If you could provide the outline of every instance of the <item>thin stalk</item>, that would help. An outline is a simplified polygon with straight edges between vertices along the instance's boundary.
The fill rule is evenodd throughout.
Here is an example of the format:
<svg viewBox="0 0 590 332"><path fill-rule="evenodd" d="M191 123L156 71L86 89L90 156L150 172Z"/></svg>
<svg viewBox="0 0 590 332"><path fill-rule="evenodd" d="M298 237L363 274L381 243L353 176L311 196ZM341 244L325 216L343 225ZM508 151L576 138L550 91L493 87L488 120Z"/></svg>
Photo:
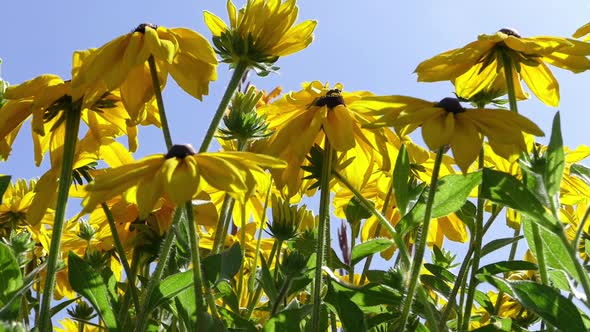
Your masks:
<svg viewBox="0 0 590 332"><path fill-rule="evenodd" d="M66 117L65 124L65 136L63 150L63 156L59 181L57 203L54 222L51 239L46 269L46 276L41 305L39 322L37 325L41 331L52 331L51 314L50 307L53 296L55 285L61 241L65 220L65 216L70 187L72 180L72 174L79 128L81 112L79 106L74 106L70 109L65 111L62 115Z"/></svg>
<svg viewBox="0 0 590 332"><path fill-rule="evenodd" d="M352 263L352 259L348 267L349 283L353 285L354 285L354 266ZM350 250L351 254L353 249L354 249L355 243L356 242L355 239L352 234L352 226L351 229L351 243Z"/></svg>
<svg viewBox="0 0 590 332"><path fill-rule="evenodd" d="M135 309L140 307L138 294L135 285L135 279L128 262L126 257L125 252L117 231L115 221L113 216L107 204L102 201L101 206L104 212L110 227L114 242L116 252L118 254L124 269L127 278L128 288L127 290L131 295ZM128 314L127 308L121 307L119 314L119 321L123 321L123 317Z"/></svg>
<svg viewBox="0 0 590 332"><path fill-rule="evenodd" d="M242 265L246 260L246 206L246 202L243 202L240 207L241 207L241 215L242 217L240 231L240 238L239 240L242 247L241 254L242 252ZM238 285L237 294L241 297L242 292L243 288L244 276L244 270L243 266L238 273Z"/></svg>
<svg viewBox="0 0 590 332"><path fill-rule="evenodd" d="M167 150L169 150L173 145L171 135L169 128L167 117L165 111L160 84L157 72L157 67L153 55L149 55L148 62L150 70L152 80L152 84L154 91L159 112L161 125Z"/></svg>
<svg viewBox="0 0 590 332"><path fill-rule="evenodd" d="M291 288L292 282L293 280L290 278L286 278L277 296L277 298L273 305L271 313L271 317L275 315L278 311L279 308L282 301L287 296L290 286Z"/></svg>
<svg viewBox="0 0 590 332"><path fill-rule="evenodd" d="M574 248L577 248L579 244L581 237L582 233L584 232L585 224L588 219L590 215L590 206L589 206L586 211L579 225L575 235L574 240L572 244Z"/></svg>
<svg viewBox="0 0 590 332"><path fill-rule="evenodd" d="M533 241L535 245L536 251L537 261L542 285L548 285L549 283L548 279L548 275L545 257L543 247L543 242L541 238L538 226L536 223L531 223L531 227L533 235Z"/></svg>
<svg viewBox="0 0 590 332"><path fill-rule="evenodd" d="M496 303L494 307L494 314L498 314L503 300L502 300L504 293L501 289L498 294L497 300ZM518 244L519 241L516 241L512 243L508 258L508 261L512 261L515 257ZM520 228L515 230L513 236L514 238L519 236L520 234Z"/></svg>
<svg viewBox="0 0 590 332"><path fill-rule="evenodd" d="M193 270L193 276L194 292L196 304L197 320L202 321L206 312L207 308L203 300L203 287L201 266L199 244L199 237L196 229L192 203L190 200L185 203L185 209L187 217L189 232L193 236L189 236L191 255Z"/></svg>
<svg viewBox="0 0 590 332"><path fill-rule="evenodd" d="M392 177L390 185L384 201L384 203L381 212L383 216L387 213L393 192L393 177ZM359 284L362 285L366 279L366 274L370 267L374 254L370 254L367 258L363 267ZM378 223L375 229L374 237L378 237L380 233L382 225Z"/></svg>
<svg viewBox="0 0 590 332"><path fill-rule="evenodd" d="M245 62L239 62L234 69L232 76L224 94L219 104L215 114L210 124L199 150L199 154L207 151L209 146L230 101L239 85L242 78L248 69L248 64Z"/></svg>
<svg viewBox="0 0 590 332"><path fill-rule="evenodd" d="M134 280L136 277L139 265L138 263L141 253L138 249L133 249L132 262L130 269ZM120 312L118 316L124 318L120 321L121 323L121 331L126 331L130 329L126 326L128 325L130 319L130 315L125 315ZM129 294L125 292L121 308L122 309L127 307L129 302ZM136 307L136 312L138 311L140 307Z"/></svg>
<svg viewBox="0 0 590 332"><path fill-rule="evenodd" d="M144 301L143 305L138 312L137 318L137 326L136 331L142 332L145 330L148 319L149 312L147 310L147 300L158 285L161 279L169 257L169 254L174 243L175 237L175 232L171 229L169 229L165 237L160 252L159 259L153 274L149 280L144 292L143 291L142 297ZM180 220L182 215L182 209L176 208L171 227L176 227Z"/></svg>
<svg viewBox="0 0 590 332"><path fill-rule="evenodd" d="M221 238L225 238L225 234L227 234L226 227L225 227L228 218L231 214L231 210L233 210L233 206L235 202L231 196L226 193L222 204L221 211L215 230L214 240L212 249L212 253L216 254L220 252L224 242Z"/></svg>
<svg viewBox="0 0 590 332"><path fill-rule="evenodd" d="M410 255L404 242L399 236L394 227L390 224L389 220L374 207L367 199L363 197L361 193L349 183L347 179L342 176L341 174L336 171L332 172L336 179L355 195L359 200L362 206L373 214L378 220L382 226L386 228L390 235L392 237L400 252L401 259L403 259L404 265L409 266L410 262Z"/></svg>
<svg viewBox="0 0 590 332"><path fill-rule="evenodd" d="M261 295L262 291L262 286L259 284L256 288L254 294L249 300L246 312L246 319L250 319L256 303L257 303ZM273 246L269 255L269 259L267 265L269 270L277 250L277 241L273 242Z"/></svg>
<svg viewBox="0 0 590 332"><path fill-rule="evenodd" d="M471 309L475 294L477 280L476 279L476 273L479 268L479 264L481 257L481 253L483 234L483 213L485 200L482 196L482 186L480 183L478 190L476 220L473 232L474 233L473 240L473 256L471 266L471 274L469 282L469 286L464 309L464 317L462 330L467 331L470 320ZM482 149L479 155L479 169L483 169L484 163L484 150Z"/></svg>
<svg viewBox="0 0 590 332"><path fill-rule="evenodd" d="M321 177L320 182L320 187L321 191L320 196L319 219L318 232L318 240L316 250L316 262L314 274L314 279L312 301L313 305L312 312L312 325L313 331L319 332L321 328L320 315L321 317L321 304L322 274L322 266L325 260L326 252L329 248L325 248L329 234L326 234L327 228L326 224L330 222L330 194L329 185L332 173L332 160L333 154L331 146L327 136L325 136L324 151Z"/></svg>
<svg viewBox="0 0 590 332"><path fill-rule="evenodd" d="M272 176L270 182L265 198L263 209L264 212L261 219L257 237L257 243L254 258L254 265L257 266L260 255L262 235L264 227L266 220L266 213L268 206L270 194L272 186ZM254 289L255 277L256 274L255 271L250 274L249 283L249 289Z"/></svg>
<svg viewBox="0 0 590 332"><path fill-rule="evenodd" d="M440 168L442 162L442 158L444 154L444 148L440 147L437 152L432 174L427 201L421 235L419 237L418 244L415 248L415 252L411 267L410 282L408 287L408 291L406 299L404 303L401 319L401 326L406 328L419 279L419 275L425 251L428 236L428 232L431 219L432 207L437 187Z"/></svg>

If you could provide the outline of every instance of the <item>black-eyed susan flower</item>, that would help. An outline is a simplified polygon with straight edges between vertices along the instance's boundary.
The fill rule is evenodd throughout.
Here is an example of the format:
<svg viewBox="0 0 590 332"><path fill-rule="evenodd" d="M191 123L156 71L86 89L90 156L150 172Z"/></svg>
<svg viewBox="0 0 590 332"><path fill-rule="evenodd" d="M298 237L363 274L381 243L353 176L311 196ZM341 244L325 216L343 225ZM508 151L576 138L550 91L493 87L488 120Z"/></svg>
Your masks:
<svg viewBox="0 0 590 332"><path fill-rule="evenodd" d="M149 156L133 163L106 170L103 174L98 175L86 188L88 194L83 203L85 211L91 211L98 204L123 193L135 196L139 210L139 219L144 219L152 210L159 198L164 196L177 205L190 200L203 190L205 183L227 192L235 197L241 198L253 190L258 174L269 168L281 168L285 166L284 162L272 157L245 152L224 152L196 154L191 145L174 145L167 154L161 154Z"/></svg>
<svg viewBox="0 0 590 332"><path fill-rule="evenodd" d="M269 70L273 70L272 64L277 61L279 57L288 55L299 51L307 47L313 39L313 32L317 23L316 21L308 20L294 26L298 13L298 8L295 0L284 1L280 0L249 0L244 8L238 11L233 3L229 0L227 6L230 23L229 27L224 21L210 12L204 11L205 22L213 34L213 42L224 62L234 65L241 62L246 62L248 66L254 67L261 73L268 73Z"/></svg>
<svg viewBox="0 0 590 332"><path fill-rule="evenodd" d="M493 149L505 158L511 157L502 155L503 152L514 153L527 150L523 133L528 133L537 136L544 136L543 131L535 124L522 115L506 110L480 109L465 109L456 98L445 98L438 102L431 102L415 98L403 96L390 97L392 103L390 108L383 111L383 117L369 127L382 126L393 126L403 135L409 134L417 128L422 126L422 137L429 148L435 150L450 144L455 161L462 171L466 172L481 150L484 136L486 136L492 147L496 144L502 146L512 146L516 149Z"/></svg>
<svg viewBox="0 0 590 332"><path fill-rule="evenodd" d="M167 28L150 24L140 24L134 31L119 37L96 49L87 51L81 67L73 74L72 84L76 98L84 97L84 105L91 105L106 92L120 88L122 102L130 115L132 123L138 123L145 119L145 106L154 96L154 92L148 58L153 55L157 67L159 82L163 86L169 73L183 90L199 100L208 93L209 82L215 80L217 60L212 48L205 38L196 32L185 28Z"/></svg>
<svg viewBox="0 0 590 332"><path fill-rule="evenodd" d="M451 50L438 55L419 64L415 71L418 75L418 80L428 82L454 80L458 95L468 99L491 84L497 77L498 73L504 70L505 59L509 59L512 72L516 78L515 85L519 85L520 80L524 80L531 92L547 105L554 106L559 105L559 84L546 64L548 64L578 73L590 69L590 61L586 57L590 52L590 44L567 38L555 37L522 37L514 30L505 28L492 35L481 34L477 40L461 48Z"/></svg>
<svg viewBox="0 0 590 332"><path fill-rule="evenodd" d="M73 99L70 81L65 81L56 75L45 74L18 85L7 87L4 97L8 100L0 110L0 157L6 159L10 153L12 144L24 121L32 116L32 125L35 159L36 165L40 164L45 153L49 150L52 154L63 145L65 130L65 117L68 112L77 111L80 107L80 100ZM91 105L82 109L81 118L88 126L89 131L98 142L108 137L112 138L122 135L128 135L130 151L134 151L137 146L137 131L135 127L128 126L129 118L121 102L117 90L110 93L105 93ZM159 117L153 117L143 123L151 122L159 126ZM52 160L52 165L58 164ZM52 159L59 159L54 156L52 155Z"/></svg>
<svg viewBox="0 0 590 332"><path fill-rule="evenodd" d="M278 187L282 188L286 185L291 196L296 194L303 179L301 166L304 162L314 143L321 144L322 140L327 137L333 149L342 153L356 148L354 155L355 160L367 159L383 165L388 158L383 156L387 154L386 143L387 139L382 131L362 129L362 126L376 120L374 116L365 114L367 105L361 98L373 95L367 91L350 92L342 92L342 85L337 84L332 88L317 81L303 84L303 90L289 93L271 104L258 110L266 115L270 130L274 131L274 135L260 148L260 152L274 156L287 161L288 166L275 181Z"/></svg>

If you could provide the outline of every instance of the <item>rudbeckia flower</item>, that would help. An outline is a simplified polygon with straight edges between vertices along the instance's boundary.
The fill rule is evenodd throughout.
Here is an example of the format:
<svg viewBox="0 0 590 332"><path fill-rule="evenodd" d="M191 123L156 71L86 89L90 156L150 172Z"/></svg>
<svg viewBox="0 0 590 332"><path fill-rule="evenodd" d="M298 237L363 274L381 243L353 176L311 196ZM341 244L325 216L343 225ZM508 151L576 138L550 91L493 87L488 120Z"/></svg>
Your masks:
<svg viewBox="0 0 590 332"><path fill-rule="evenodd" d="M555 37L522 37L514 30L505 28L492 35L481 34L477 40L461 48L451 50L438 55L419 64L415 71L418 75L418 81L432 82L437 81L454 80L458 95L468 99L491 84L504 69L504 57L509 57L515 85L519 85L521 78L529 88L541 101L550 106L557 106L559 102L559 84L546 64L548 64L578 73L590 69L590 61L586 57L590 52L590 44L567 38Z"/></svg>
<svg viewBox="0 0 590 332"><path fill-rule="evenodd" d="M145 106L154 96L151 74L148 63L149 56L153 56L158 69L159 82L163 87L169 72L182 89L197 99L201 100L203 95L207 95L209 82L217 79L216 70L217 60L214 52L207 40L196 32L185 28L167 28L150 24L140 24L135 30L111 41L97 49L89 51L82 64L73 76L72 87L79 93L74 96L78 98L84 96L84 105L94 104L97 99L106 92L120 88L122 102L130 115L132 123L141 122L145 117Z"/></svg>
<svg viewBox="0 0 590 332"><path fill-rule="evenodd" d="M8 101L0 110L0 157L6 160L11 150L11 146L24 121L32 116L32 128L36 165L40 164L45 153L49 150L52 154L63 145L66 113L80 107L80 101L73 98L70 81L65 81L56 75L44 74L19 85L11 86L7 89L4 96ZM137 146L137 131L135 127L128 126L128 116L120 100L118 91L101 95L94 103L82 109L81 119L88 125L89 131L99 142L108 137L116 137L124 134L128 136L129 150L134 151ZM150 122L159 126L159 117L151 117L146 123ZM52 165L57 164L52 161Z"/></svg>
<svg viewBox="0 0 590 332"><path fill-rule="evenodd" d="M462 171L466 172L471 164L477 157L482 148L484 135L495 152L506 158L511 157L501 154L525 151L527 147L524 137L525 132L537 136L544 136L543 131L534 123L518 113L505 110L481 109L465 109L456 98L444 98L438 103L405 96L395 96L391 98L392 103L390 108L382 111L383 117L368 127L393 126L403 135L409 134L418 127L422 126L422 137L429 148L435 150L450 144L455 161ZM512 146L516 149L505 149L506 146ZM498 144L501 149L495 149Z"/></svg>
<svg viewBox="0 0 590 332"><path fill-rule="evenodd" d="M140 219L144 219L152 210L159 198L165 196L172 202L178 205L190 200L202 191L206 184L227 192L236 197L241 199L255 187L257 173L263 172L264 168L281 168L285 166L284 162L271 157L245 152L224 152L196 154L190 145L174 145L166 155L162 154L149 156L133 163L106 170L95 178L86 188L88 195L84 200L84 211L88 212L94 209L96 205L120 194L133 194L129 191L134 189L139 212Z"/></svg>
<svg viewBox="0 0 590 332"><path fill-rule="evenodd" d="M209 12L204 12L205 22L214 36L213 41L223 61L234 65L242 61L247 61L249 66L253 66L263 71L272 70L271 65L281 57L297 52L307 47L313 39L313 32L317 23L316 21L308 20L293 26L298 16L298 8L295 0L290 0L283 2L279 0L249 0L244 8L237 10L231 0L227 2L227 7L230 23L229 27L217 16Z"/></svg>
<svg viewBox="0 0 590 332"><path fill-rule="evenodd" d="M320 144L326 136L333 149L343 153L356 148L355 155L357 159L365 159L380 163L390 159L382 156L387 154L386 143L387 139L382 131L362 129L362 125L375 121L375 117L364 114L366 107L361 98L373 94L363 91L349 93L342 91L342 85L338 84L333 88L318 81L303 84L303 90L289 93L273 103L258 110L266 115L270 130L275 132L264 146L260 148L260 152L279 158L288 162L287 167L276 180L277 186L281 188L286 185L291 196L297 193L302 176L300 168L315 142Z"/></svg>

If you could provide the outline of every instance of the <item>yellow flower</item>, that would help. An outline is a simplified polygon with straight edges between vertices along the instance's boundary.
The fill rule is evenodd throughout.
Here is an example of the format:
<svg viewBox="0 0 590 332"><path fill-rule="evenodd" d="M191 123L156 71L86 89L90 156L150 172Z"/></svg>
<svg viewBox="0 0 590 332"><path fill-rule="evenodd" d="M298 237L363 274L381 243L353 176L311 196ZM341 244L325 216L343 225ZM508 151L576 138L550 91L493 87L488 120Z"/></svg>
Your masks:
<svg viewBox="0 0 590 332"><path fill-rule="evenodd" d="M73 75L72 86L76 92L75 97L80 98L84 94L84 105L91 105L106 92L120 88L122 102L130 115L132 124L138 123L145 119L145 106L154 96L151 74L147 60L152 55L157 65L160 84L163 86L169 72L181 88L194 97L201 100L203 95L207 95L209 82L217 79L216 69L217 61L214 52L207 40L196 32L185 28L167 28L150 24L141 24L132 32L121 36L94 50L76 53L75 57L85 53L81 66Z"/></svg>
<svg viewBox="0 0 590 332"><path fill-rule="evenodd" d="M8 88L4 96L9 101L0 110L0 141L5 143L0 145L0 157L6 160L11 150L11 145L24 121L32 116L33 139L36 165L40 164L45 153L50 150L53 159L60 158L52 154L63 146L66 112L73 112L79 105L79 101L73 99L70 81L64 81L59 76L46 74L20 84ZM136 128L128 126L129 117L122 105L117 91L101 95L94 104L82 109L81 119L87 124L89 131L98 141L127 134L131 152L137 148L137 132ZM159 117L151 117L148 122L159 125ZM52 166L56 164L52 159Z"/></svg>
<svg viewBox="0 0 590 332"><path fill-rule="evenodd" d="M503 71L504 65L504 55L509 58L512 71L516 78L515 85L519 85L522 78L533 94L546 104L552 106L557 106L559 102L559 84L547 66L549 64L577 73L590 69L590 61L586 57L590 52L590 44L567 38L555 37L536 37L524 38L513 30L504 28L491 35L481 34L477 40L461 48L451 50L438 55L419 64L415 71L418 75L418 80L429 82L449 80L455 80L458 95L468 99L491 84L497 77L498 73Z"/></svg>
<svg viewBox="0 0 590 332"><path fill-rule="evenodd" d="M333 149L343 153L356 148L354 155L357 159L364 158L380 164L384 163L390 159L383 156L387 155L387 139L382 130L367 130L362 128L362 124L367 124L375 120L374 116L362 114L366 108L361 97L372 95L368 92L362 91L350 93L342 92L342 86L338 84L332 88L317 81L303 84L303 90L289 93L273 103L258 110L266 115L269 123L269 129L275 132L264 146L260 147L260 152L274 156L287 161L288 165L276 180L277 186L282 189L286 184L290 195L296 194L301 183L302 173L301 166L315 142L320 144L326 135Z"/></svg>
<svg viewBox="0 0 590 332"><path fill-rule="evenodd" d="M545 135L538 126L523 116L507 110L477 109L464 109L456 98L445 98L436 103L414 98L402 96L396 96L397 103L392 103L391 107L381 113L385 116L370 126L395 126L403 135L407 135L420 126L422 127L422 137L430 149L436 150L449 144L452 149L455 161L465 174L471 164L477 157L482 148L483 136L486 136L494 151L506 158L511 156L503 153L513 153L526 150L524 132L539 136ZM496 149L495 145L506 146L512 146L516 149Z"/></svg>
<svg viewBox="0 0 590 332"><path fill-rule="evenodd" d="M201 192L207 183L236 197L242 198L254 189L257 173L263 173L263 168L280 168L285 166L283 162L271 157L245 152L195 153L191 146L184 145L174 145L166 155L161 154L149 156L133 163L110 169L99 175L86 188L88 195L84 200L84 211L88 212L94 209L96 205L124 192L131 194L128 190L134 190L139 210L140 219L144 219L149 214L160 197L168 197L174 204L182 204L190 200L196 195Z"/></svg>
<svg viewBox="0 0 590 332"><path fill-rule="evenodd" d="M33 180L27 181L23 179L19 179L14 183L10 183L4 193L0 207L0 238L8 238L11 231L19 231L24 228L28 228L29 232L35 232L36 223L28 222L27 214L33 203L33 199L35 195L35 188L37 181ZM41 216L46 220L50 220L54 217L52 211L48 211L47 213Z"/></svg>
<svg viewBox="0 0 590 332"><path fill-rule="evenodd" d="M238 11L233 3L229 0L227 6L230 23L229 27L217 16L207 11L204 12L205 22L214 36L213 41L224 62L235 64L246 60L250 66L266 71L274 69L269 66L278 60L278 57L285 56L299 51L307 47L313 39L313 32L317 23L316 21L308 20L293 26L298 16L298 8L295 0L289 0L284 2L280 0L248 0L246 6Z"/></svg>

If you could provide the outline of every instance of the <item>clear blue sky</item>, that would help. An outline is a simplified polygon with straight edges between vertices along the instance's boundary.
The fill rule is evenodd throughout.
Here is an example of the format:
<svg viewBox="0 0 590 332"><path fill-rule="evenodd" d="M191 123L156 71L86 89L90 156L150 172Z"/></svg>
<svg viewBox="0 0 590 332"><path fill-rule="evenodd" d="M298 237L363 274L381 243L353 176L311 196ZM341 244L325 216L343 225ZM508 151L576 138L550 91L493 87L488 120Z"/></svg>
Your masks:
<svg viewBox="0 0 590 332"><path fill-rule="evenodd" d="M552 35L569 37L576 29L590 20L590 2L581 0L569 1L535 0L455 1L347 1L299 0L300 19L318 19L314 42L306 50L279 60L280 74L263 78L251 77L254 85L269 90L280 84L285 91L299 89L301 82L315 80L343 83L346 90L368 90L378 94L399 94L435 100L452 95L453 88L450 83L417 83L413 70L419 62L446 50L462 46L476 39L479 33L493 33L504 26L514 28L524 36ZM225 0L181 1L39 1L24 0L20 1L4 1L0 10L2 77L14 85L44 73L55 73L66 79L70 78L71 55L74 50L97 47L135 28L140 23L148 22L169 27L189 27L209 38L210 33L203 23L202 12L208 10L226 19ZM164 94L174 141L198 146L229 78L228 66L221 64L218 69L219 79L210 86L211 94L201 103L184 94L170 78ZM577 75L555 68L554 73L561 85L561 105L564 140L571 147L589 143L590 111L590 72ZM39 169L34 168L30 128L28 123L21 131L8 162L0 164L0 174L10 174L16 177L39 177L48 165ZM535 100L520 103L520 111L537 123L546 133L550 133L550 123L556 109L547 107ZM143 126L140 130L140 146L135 158L164 151L164 144L159 130Z"/></svg>

